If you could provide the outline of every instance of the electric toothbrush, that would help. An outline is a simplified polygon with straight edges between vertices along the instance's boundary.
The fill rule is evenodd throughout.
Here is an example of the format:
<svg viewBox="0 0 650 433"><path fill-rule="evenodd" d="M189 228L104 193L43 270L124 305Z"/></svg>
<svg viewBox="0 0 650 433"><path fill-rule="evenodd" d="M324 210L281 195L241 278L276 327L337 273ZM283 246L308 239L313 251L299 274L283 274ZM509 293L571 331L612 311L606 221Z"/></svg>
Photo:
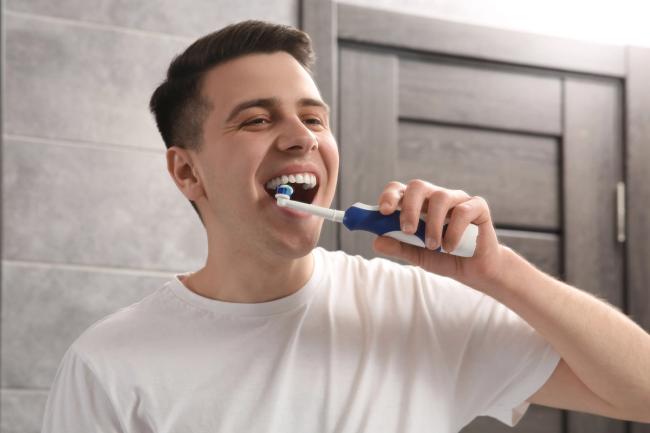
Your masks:
<svg viewBox="0 0 650 433"><path fill-rule="evenodd" d="M293 188L288 185L281 185L277 187L275 196L278 206L296 209L332 221L341 223L350 230L361 230L371 232L377 235L390 237L405 243L425 248L425 223L421 218L415 234L408 234L401 231L400 224L400 210L388 215L384 215L380 213L378 206L372 206L361 203L356 203L344 211L327 208L291 200L290 198L293 193ZM476 246L476 239L478 235L478 227L471 223L466 229L462 236L459 244L454 251L448 252L440 247L433 251L441 252L463 257L471 257L474 253ZM443 235L446 228L446 223L443 227Z"/></svg>

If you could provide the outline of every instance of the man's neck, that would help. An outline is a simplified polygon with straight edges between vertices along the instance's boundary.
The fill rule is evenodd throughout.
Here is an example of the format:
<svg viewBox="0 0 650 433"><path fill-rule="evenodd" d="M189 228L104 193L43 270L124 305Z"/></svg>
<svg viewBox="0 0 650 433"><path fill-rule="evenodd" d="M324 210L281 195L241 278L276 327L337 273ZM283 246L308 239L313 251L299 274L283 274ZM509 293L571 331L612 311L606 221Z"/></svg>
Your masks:
<svg viewBox="0 0 650 433"><path fill-rule="evenodd" d="M182 281L187 288L200 295L209 298L226 302L243 303L255 303L266 302L285 297L294 293L306 284L312 274L314 263L312 253L296 259L288 259L276 256L271 258L253 255L248 252L209 248L208 258L204 267L198 271L187 276Z"/></svg>

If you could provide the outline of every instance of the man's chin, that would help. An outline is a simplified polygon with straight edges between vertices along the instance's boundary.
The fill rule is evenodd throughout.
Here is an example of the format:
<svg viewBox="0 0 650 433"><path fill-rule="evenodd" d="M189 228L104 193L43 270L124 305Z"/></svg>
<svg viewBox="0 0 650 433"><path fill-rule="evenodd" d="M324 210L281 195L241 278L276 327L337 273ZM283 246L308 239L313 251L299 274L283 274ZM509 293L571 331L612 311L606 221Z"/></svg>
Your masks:
<svg viewBox="0 0 650 433"><path fill-rule="evenodd" d="M311 238L305 237L290 239L282 239L273 249L275 254L287 259L299 259L309 254L317 245L319 238L320 232Z"/></svg>

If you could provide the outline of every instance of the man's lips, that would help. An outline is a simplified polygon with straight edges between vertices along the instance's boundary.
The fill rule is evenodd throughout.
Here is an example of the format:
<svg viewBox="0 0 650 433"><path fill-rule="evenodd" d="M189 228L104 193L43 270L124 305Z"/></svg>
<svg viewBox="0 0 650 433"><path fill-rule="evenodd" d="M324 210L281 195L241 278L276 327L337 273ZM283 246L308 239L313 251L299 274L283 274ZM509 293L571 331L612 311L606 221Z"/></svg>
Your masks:
<svg viewBox="0 0 650 433"><path fill-rule="evenodd" d="M307 219L313 216L313 215L294 209L289 208L285 207L276 206L278 210L284 214L284 215L289 216L293 218Z"/></svg>

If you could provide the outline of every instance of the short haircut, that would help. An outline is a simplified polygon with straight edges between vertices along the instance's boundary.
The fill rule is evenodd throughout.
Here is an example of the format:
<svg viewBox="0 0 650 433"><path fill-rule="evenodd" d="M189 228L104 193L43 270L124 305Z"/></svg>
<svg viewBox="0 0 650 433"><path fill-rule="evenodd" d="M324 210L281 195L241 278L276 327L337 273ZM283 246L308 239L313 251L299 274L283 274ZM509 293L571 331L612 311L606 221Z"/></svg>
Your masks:
<svg viewBox="0 0 650 433"><path fill-rule="evenodd" d="M171 62L165 79L156 89L151 97L149 106L166 147L176 146L189 149L199 150L202 144L203 124L212 107L211 102L201 95L203 78L208 71L220 64L248 54L286 52L293 56L310 74L314 56L309 36L304 32L293 27L254 20L248 20L231 25L202 37L197 40ZM191 201L192 206L198 212L196 205Z"/></svg>

